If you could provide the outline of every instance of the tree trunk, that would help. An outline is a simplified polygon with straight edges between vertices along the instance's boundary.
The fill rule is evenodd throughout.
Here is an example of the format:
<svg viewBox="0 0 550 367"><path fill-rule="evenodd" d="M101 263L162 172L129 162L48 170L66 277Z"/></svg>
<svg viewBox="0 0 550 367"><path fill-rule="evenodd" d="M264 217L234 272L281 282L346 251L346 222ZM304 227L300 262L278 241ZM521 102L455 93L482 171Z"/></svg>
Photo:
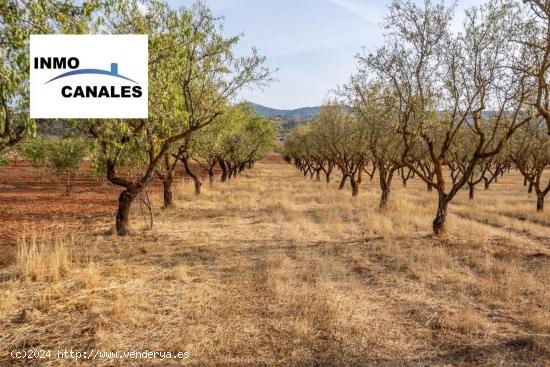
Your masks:
<svg viewBox="0 0 550 367"><path fill-rule="evenodd" d="M316 179L314 180L319 181L320 181L320 169L317 169L316 172Z"/></svg>
<svg viewBox="0 0 550 367"><path fill-rule="evenodd" d="M212 185L213 185L214 181L214 173L212 168L210 168L208 173L209 175L209 184Z"/></svg>
<svg viewBox="0 0 550 367"><path fill-rule="evenodd" d="M171 188L172 186L173 181L173 177L169 175L168 174L167 178L163 181L163 208L167 209L173 206L173 196Z"/></svg>
<svg viewBox="0 0 550 367"><path fill-rule="evenodd" d="M390 168L389 172L381 163L378 172L379 170L379 179L381 191L381 197L379 207L380 210L384 210L386 207L389 199L391 188L391 184L395 170Z"/></svg>
<svg viewBox="0 0 550 367"><path fill-rule="evenodd" d="M227 167L224 160L220 160L220 162L219 163L222 170L222 173L220 181L223 182L225 182L227 179L228 174L227 169Z"/></svg>
<svg viewBox="0 0 550 367"><path fill-rule="evenodd" d="M524 177L524 181L523 185L526 186L527 186L527 181L528 183L527 177Z"/></svg>
<svg viewBox="0 0 550 367"><path fill-rule="evenodd" d="M326 178L326 182L327 184L330 183L330 172L326 172L325 174Z"/></svg>
<svg viewBox="0 0 550 367"><path fill-rule="evenodd" d="M65 194L66 196L70 196L71 188L70 176L70 172L68 171L67 170L66 181L66 190Z"/></svg>
<svg viewBox="0 0 550 367"><path fill-rule="evenodd" d="M388 188L384 189L382 189L381 197L379 207L379 209L383 210L386 208L390 193L390 189Z"/></svg>
<svg viewBox="0 0 550 367"><path fill-rule="evenodd" d="M469 192L469 199L472 200L474 199L474 185L469 183L468 182Z"/></svg>
<svg viewBox="0 0 550 367"><path fill-rule="evenodd" d="M543 212L544 208L544 197L545 197L543 193L542 192L538 192L540 193L537 193L537 212Z"/></svg>
<svg viewBox="0 0 550 367"><path fill-rule="evenodd" d="M199 195L201 193L201 189L202 183L199 178L195 178L197 179L194 179L195 193L197 195Z"/></svg>
<svg viewBox="0 0 550 367"><path fill-rule="evenodd" d="M484 189L487 190L489 189L489 180L485 179L484 180Z"/></svg>
<svg viewBox="0 0 550 367"><path fill-rule="evenodd" d="M340 184L339 185L339 190L342 190L344 188L346 180L347 180L348 176L346 175L344 175L341 180Z"/></svg>
<svg viewBox="0 0 550 367"><path fill-rule="evenodd" d="M188 158L185 154L181 159L184 165L185 170L188 175L191 176L194 182L195 192L196 195L199 195L201 192L201 188L202 184L198 175L190 169L188 162Z"/></svg>
<svg viewBox="0 0 550 367"><path fill-rule="evenodd" d="M116 229L117 235L122 236L126 236L129 232L129 216L131 207L134 200L138 194L137 192L126 189L120 193L119 198L119 204L116 217Z"/></svg>
<svg viewBox="0 0 550 367"><path fill-rule="evenodd" d="M530 182L529 184L528 193L532 193L534 185L532 185L534 184Z"/></svg>
<svg viewBox="0 0 550 367"><path fill-rule="evenodd" d="M432 225L433 231L435 235L441 235L444 231L445 227L445 223L447 212L447 208L449 200L447 196L439 192L439 199L437 213Z"/></svg>
<svg viewBox="0 0 550 367"><path fill-rule="evenodd" d="M355 197L358 195L359 187L359 186L356 181L354 176L350 176L350 180L352 191L352 196Z"/></svg>

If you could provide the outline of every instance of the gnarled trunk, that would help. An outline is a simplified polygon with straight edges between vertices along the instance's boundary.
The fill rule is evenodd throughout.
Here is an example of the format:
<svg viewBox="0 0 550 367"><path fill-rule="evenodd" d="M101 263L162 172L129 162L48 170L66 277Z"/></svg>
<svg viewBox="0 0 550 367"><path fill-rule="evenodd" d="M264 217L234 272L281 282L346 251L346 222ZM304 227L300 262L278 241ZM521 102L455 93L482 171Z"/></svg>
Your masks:
<svg viewBox="0 0 550 367"><path fill-rule="evenodd" d="M381 164L380 163L379 176L379 181L381 192L381 196L379 205L379 209L383 209L386 207L389 195L389 186L387 185L386 178L387 174L386 173L385 167Z"/></svg>
<svg viewBox="0 0 550 367"><path fill-rule="evenodd" d="M169 175L163 180L163 208L167 209L173 206L173 198L172 189L171 191L173 180L173 176Z"/></svg>
<svg viewBox="0 0 550 367"><path fill-rule="evenodd" d="M537 195L537 212L542 212L544 209L544 201L545 195L542 193L544 192L538 192Z"/></svg>
<svg viewBox="0 0 550 367"><path fill-rule="evenodd" d="M212 185L213 185L214 181L214 175L213 168L210 168L208 173L209 175L209 184Z"/></svg>
<svg viewBox="0 0 550 367"><path fill-rule="evenodd" d="M343 176L339 185L339 188L337 189L342 190L344 188L345 184L346 181L348 177L347 175L343 175Z"/></svg>
<svg viewBox="0 0 550 367"><path fill-rule="evenodd" d="M380 210L384 210L386 207L389 199L391 188L391 184L395 170L390 167L389 170L380 163L379 174L379 178L381 193L379 208Z"/></svg>
<svg viewBox="0 0 550 367"><path fill-rule="evenodd" d="M129 234L129 220L130 210L133 202L139 193L135 190L126 189L120 193L119 198L119 203L116 218L116 231L118 235L123 236Z"/></svg>
<svg viewBox="0 0 550 367"><path fill-rule="evenodd" d="M182 163L183 162L186 173L190 176L191 176L194 182L195 192L196 195L199 195L201 192L201 188L202 184L200 180L200 178L195 172L190 169L188 162L188 156L184 154L181 158Z"/></svg>
<svg viewBox="0 0 550 367"><path fill-rule="evenodd" d="M447 214L447 207L450 200L447 196L440 192L439 197L438 207L435 219L433 221L432 226L434 234L439 236L444 232L445 228L445 222Z"/></svg>
<svg viewBox="0 0 550 367"><path fill-rule="evenodd" d="M358 195L359 187L359 186L354 176L350 176L350 180L352 191L352 196L355 197Z"/></svg>
<svg viewBox="0 0 550 367"><path fill-rule="evenodd" d="M474 199L474 185L470 183L468 183L469 191L469 199L472 200Z"/></svg>
<svg viewBox="0 0 550 367"><path fill-rule="evenodd" d="M380 203L378 208L382 210L385 209L387 205L389 199L390 191L389 187L385 189L382 189Z"/></svg>
<svg viewBox="0 0 550 367"><path fill-rule="evenodd" d="M224 160L222 158L219 163L222 170L222 172L220 180L221 182L225 182L227 180L228 172L226 164Z"/></svg>

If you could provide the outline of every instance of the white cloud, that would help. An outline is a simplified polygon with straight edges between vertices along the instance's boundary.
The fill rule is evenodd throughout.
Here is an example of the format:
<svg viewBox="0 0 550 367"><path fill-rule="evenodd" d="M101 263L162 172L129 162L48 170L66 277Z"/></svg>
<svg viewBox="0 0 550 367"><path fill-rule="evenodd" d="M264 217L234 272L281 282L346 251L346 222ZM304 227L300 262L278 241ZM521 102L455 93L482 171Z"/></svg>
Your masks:
<svg viewBox="0 0 550 367"><path fill-rule="evenodd" d="M353 14L371 23L376 24L383 19L382 18L381 15L375 10L369 7L357 0L329 0L327 1L339 7L344 9Z"/></svg>

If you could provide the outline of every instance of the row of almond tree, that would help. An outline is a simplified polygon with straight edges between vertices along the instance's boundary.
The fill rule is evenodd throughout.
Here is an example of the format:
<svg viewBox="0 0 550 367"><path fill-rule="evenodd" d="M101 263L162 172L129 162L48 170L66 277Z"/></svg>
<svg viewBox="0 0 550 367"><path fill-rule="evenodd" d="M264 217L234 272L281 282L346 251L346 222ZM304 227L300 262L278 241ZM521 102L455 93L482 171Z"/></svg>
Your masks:
<svg viewBox="0 0 550 367"><path fill-rule="evenodd" d="M349 179L353 196L357 195L363 173L371 177L378 171L381 193L380 208L386 208L393 178L399 174L405 184L410 177L417 177L438 193L438 208L433 223L433 233L443 234L448 204L463 187L469 187L471 199L477 184L484 182L486 188L513 167L518 169L537 196L537 210L542 211L545 196L550 190L550 178L542 175L550 162L550 87L548 73L550 65L550 3L527 0L523 2L495 0L466 10L462 29L458 32L450 31L454 9L426 0L421 7L410 1L394 0L384 23L386 45L370 54L364 53L357 56L358 70L346 85L340 86L322 109L320 115L308 124L298 127L290 133L285 143L285 157L306 175L318 177L322 171L328 180L335 167L342 173L341 189Z"/></svg>
<svg viewBox="0 0 550 367"><path fill-rule="evenodd" d="M252 49L250 56L236 57L233 50L240 37L225 37L222 33L222 19L215 17L203 2L198 2L190 7L172 8L162 0L85 0L77 2L70 0L8 0L0 2L0 51L2 59L0 66L0 156L5 154L34 134L37 124L43 123L28 118L29 34L54 33L145 34L149 35L149 119L83 120L69 121L82 139L89 140L93 146L94 164L109 182L121 188L116 219L116 234L125 235L129 232L131 206L142 195L155 177L161 178L164 189L164 206L172 205L172 185L178 162L182 162L188 174L194 178L196 191L200 193L200 176L191 168L200 164L213 176L215 166L219 164L223 181L246 168L273 148L277 130L271 122L254 115L248 106L235 104L235 98L242 87L261 86L270 82L272 71L264 66L265 58Z"/></svg>

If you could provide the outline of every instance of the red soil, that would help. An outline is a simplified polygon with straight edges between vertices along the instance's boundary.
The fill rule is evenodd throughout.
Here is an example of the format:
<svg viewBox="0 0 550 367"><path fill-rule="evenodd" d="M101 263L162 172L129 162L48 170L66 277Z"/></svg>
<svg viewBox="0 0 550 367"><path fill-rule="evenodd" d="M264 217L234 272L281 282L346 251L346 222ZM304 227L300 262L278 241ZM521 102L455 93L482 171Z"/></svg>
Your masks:
<svg viewBox="0 0 550 367"><path fill-rule="evenodd" d="M75 226L75 230L84 229L92 222L111 219L115 212L119 188L108 184L100 177L94 178L89 163L84 164L82 172L79 176L72 180L72 192L70 196L63 195L65 191L64 184L59 178L48 173L46 169L36 169L24 162L18 161L0 169L0 244L14 244L24 231L28 231L34 226L47 227L63 225ZM41 171L44 177L40 178Z"/></svg>
<svg viewBox="0 0 550 367"><path fill-rule="evenodd" d="M73 181L71 196L64 196L64 183L57 177L47 173L47 169L36 169L20 159L17 163L11 162L7 166L0 168L0 245L15 245L25 230L29 231L34 227L54 229L59 226L70 227L72 231L89 231L91 224L104 223L113 223L117 207L118 195L122 189L107 182L104 177L92 171L88 161L83 166L81 172ZM272 154L265 158L266 162L275 164L284 163L280 155ZM195 164L195 168L201 175L206 176L206 172ZM153 182L153 190L160 190L159 182ZM178 168L180 174L183 168ZM41 171L43 175L42 180L40 176ZM220 172L217 166L216 173Z"/></svg>

